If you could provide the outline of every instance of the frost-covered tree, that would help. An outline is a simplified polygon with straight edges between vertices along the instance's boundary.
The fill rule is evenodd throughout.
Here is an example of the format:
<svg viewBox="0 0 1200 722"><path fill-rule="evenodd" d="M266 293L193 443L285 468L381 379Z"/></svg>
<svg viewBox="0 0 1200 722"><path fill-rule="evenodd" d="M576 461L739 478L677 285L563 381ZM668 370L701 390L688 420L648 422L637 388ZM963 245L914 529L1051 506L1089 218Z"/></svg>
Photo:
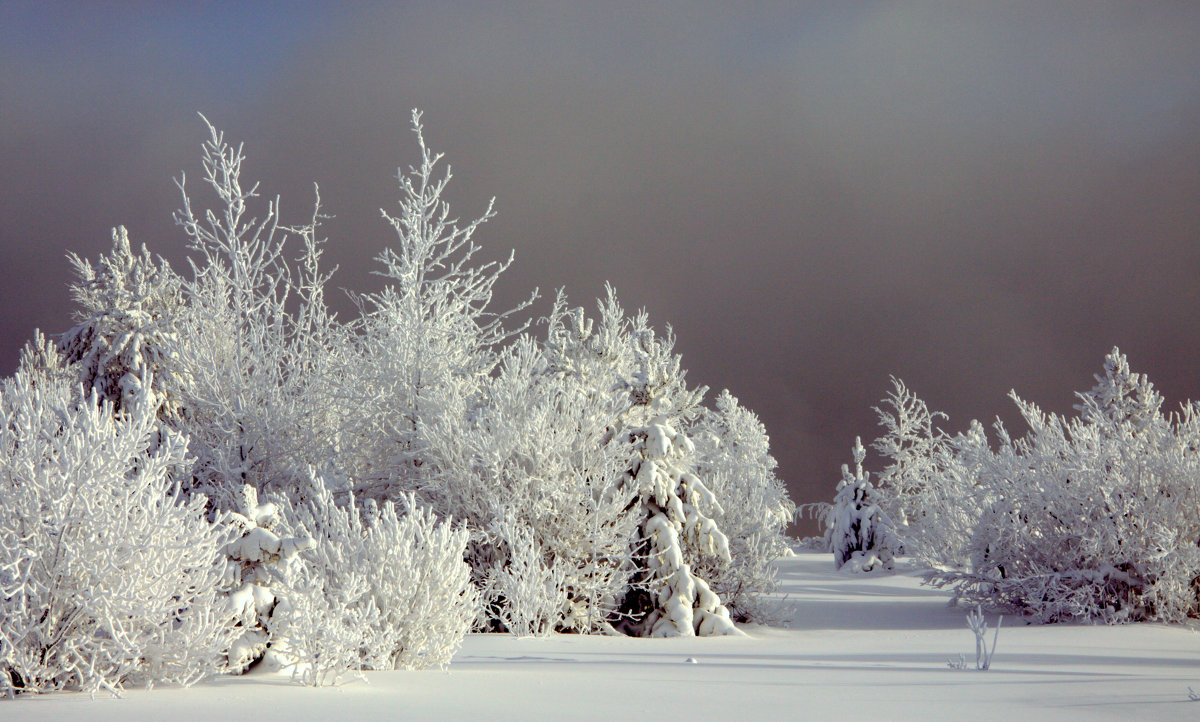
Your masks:
<svg viewBox="0 0 1200 722"><path fill-rule="evenodd" d="M714 563L715 559L702 557L693 562L694 567L721 597L735 619L742 621L760 621L773 618L764 596L776 588L773 560L792 553L785 530L795 514L795 506L775 471L777 465L769 450L769 440L765 428L756 415L725 390L716 398L713 409L706 409L694 427L693 436L697 450L697 474L720 501L722 511L714 517L730 541L731 564Z"/></svg>
<svg viewBox="0 0 1200 722"><path fill-rule="evenodd" d="M242 168L245 157L242 147L229 144L221 133L208 124L210 135L202 147L203 183L216 199L211 209L196 208L182 176L178 182L184 206L174 215L193 253L191 278L181 281L185 306L172 323L178 344L173 358L186 370L186 384L177 390L183 410L179 426L188 432L197 461L195 486L224 508L234 508L244 483L260 491L286 489L301 494L308 464L320 464L338 453L341 419L349 410L335 373L352 347L346 327L336 323L324 303L324 286L330 274L321 269L322 240L317 236L321 217L318 197L308 224L286 227L280 220L278 198L255 210L259 184L243 184ZM298 245L299 261L292 262L287 255Z"/></svg>
<svg viewBox="0 0 1200 722"><path fill-rule="evenodd" d="M929 499L925 492L934 484L939 472L936 464L939 448L944 442L945 436L934 424L946 416L938 412L931 412L925 402L912 393L901 380L892 377L892 389L875 412L885 433L871 445L890 461L879 476L879 502L889 517L903 530L913 527L913 534L919 536L926 526L936 525L935 513L929 507Z"/></svg>
<svg viewBox="0 0 1200 722"><path fill-rule="evenodd" d="M95 266L73 253L69 257L77 276L71 290L79 309L77 316L79 323L61 336L59 347L64 361L78 371L78 380L85 389L95 389L102 399L110 401L118 411L127 406L133 397L142 398L158 406L160 415L169 419L178 416L180 399L178 393L167 393L164 389L187 387L186 370L176 359L179 338L174 325L183 306L180 280L163 260L154 260L143 245L140 253L134 254L125 227L113 229L111 252L99 258ZM155 389L142 389L143 378L152 379Z"/></svg>
<svg viewBox="0 0 1200 722"><path fill-rule="evenodd" d="M830 512L827 517L826 538L833 553L835 569L848 568L857 572L869 572L881 569L889 571L894 568L894 557L905 551L891 521L875 501L875 491L862 464L866 454L860 438L856 438L853 454L855 469L851 474L848 464L842 467L842 478Z"/></svg>
<svg viewBox="0 0 1200 722"><path fill-rule="evenodd" d="M437 469L428 463L431 450L436 450L441 440L429 437L429 431L444 415L453 414L478 397L480 387L494 370L500 345L526 327L506 328L505 321L525 308L537 297L501 313L490 309L495 282L512 262L512 254L503 262L478 263L479 246L472 240L479 227L493 216L491 202L480 217L461 226L450 214L449 204L441 197L452 176L449 168L438 170L443 156L426 147L420 111L413 110L412 127L421 155L419 164L397 174L401 193L399 213L380 212L397 234L396 241L376 257L387 284L384 290L358 299L362 312L361 361L345 371L357 410L350 443L360 449L353 468L357 493L377 498L391 498L429 484L440 484Z"/></svg>
<svg viewBox="0 0 1200 722"><path fill-rule="evenodd" d="M728 540L713 517L724 511L716 498L695 473L695 446L683 430L700 416L704 388L688 388L671 332L661 338L655 334L644 311L627 317L610 286L595 321L589 320L581 309L567 309L561 298L551 318L547 352L555 371L586 389L585 395L606 398L600 419L606 443L622 445L628 455L622 490L635 496L627 508L637 523L637 533L630 539L629 564L635 569L629 587L622 591L619 629L646 636L738 633L718 595L692 567L705 562L728 567L731 563Z"/></svg>
<svg viewBox="0 0 1200 722"><path fill-rule="evenodd" d="M184 497L179 483L189 467L184 438L158 430L157 406L144 396L154 383L144 368L138 387L129 387L122 414L93 392L85 396L64 376L79 372L46 362L44 372L26 362L0 389L0 599L0 692L8 694L72 690L118 692L125 684L189 684L221 670L226 651L238 633L220 590L224 569L223 545L229 540L228 526L205 519L203 497ZM55 360L56 351L40 338L25 359Z"/></svg>

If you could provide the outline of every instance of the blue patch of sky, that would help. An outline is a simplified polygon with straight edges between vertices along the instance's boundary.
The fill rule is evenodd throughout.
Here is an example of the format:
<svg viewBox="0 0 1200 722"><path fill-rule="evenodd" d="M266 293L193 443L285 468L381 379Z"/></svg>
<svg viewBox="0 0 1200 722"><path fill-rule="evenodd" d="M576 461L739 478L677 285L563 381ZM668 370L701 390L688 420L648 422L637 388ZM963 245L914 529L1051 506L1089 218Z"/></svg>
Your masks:
<svg viewBox="0 0 1200 722"><path fill-rule="evenodd" d="M25 71L91 72L142 75L145 80L177 83L205 94L216 91L234 96L256 91L287 61L310 34L317 31L337 8L312 2L262 3L205 2L77 3L8 3L0 14L0 39L7 47L9 62L27 65Z"/></svg>

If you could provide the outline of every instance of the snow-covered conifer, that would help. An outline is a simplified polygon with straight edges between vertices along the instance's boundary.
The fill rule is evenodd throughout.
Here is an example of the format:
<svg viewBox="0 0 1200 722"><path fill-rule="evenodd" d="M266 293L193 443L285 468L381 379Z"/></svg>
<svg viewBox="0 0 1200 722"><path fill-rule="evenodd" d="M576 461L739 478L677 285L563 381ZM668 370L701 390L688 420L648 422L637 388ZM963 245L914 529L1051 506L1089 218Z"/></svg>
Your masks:
<svg viewBox="0 0 1200 722"><path fill-rule="evenodd" d="M230 522L240 535L223 549L230 559L228 583L230 612L239 622L243 633L230 648L228 656L230 669L235 672L243 671L266 654L274 632L273 618L282 603L285 609L289 600L280 600L275 593L289 584L288 576L300 552L312 549L317 543L307 534L282 538L276 533L280 520L278 505L268 502L260 504L255 487L243 485L237 511L230 514Z"/></svg>
<svg viewBox="0 0 1200 722"><path fill-rule="evenodd" d="M631 608L635 623L627 626L649 636L678 636L740 634L731 620L727 609L705 580L693 572L684 555L685 545L726 564L731 562L728 540L711 516L721 512L720 504L699 478L686 470L695 447L687 436L664 424L654 423L631 432L638 453L628 473L638 492L638 501L644 520L640 528L641 543L638 548L638 559L644 559L645 570L639 582L642 594L631 594L645 609Z"/></svg>
<svg viewBox="0 0 1200 722"><path fill-rule="evenodd" d="M841 481L827 520L826 537L833 552L835 568L864 572L893 569L895 555L903 553L903 547L890 520L874 500L874 490L862 465L866 455L860 438L856 438L853 454L855 469L853 475L847 465L843 465Z"/></svg>
<svg viewBox="0 0 1200 722"><path fill-rule="evenodd" d="M99 258L96 266L74 254L69 256L78 278L71 288L78 306L78 324L62 335L59 346L64 360L78 371L78 379L85 389L94 389L120 411L135 396L158 406L160 415L170 418L178 414L179 394L165 393L164 388L185 386L187 382L178 376L187 372L175 358L179 340L174 325L183 306L180 280L162 259L154 260L145 247L137 255L132 250L126 228L113 228L111 252ZM155 389L141 389L143 377L153 379Z"/></svg>

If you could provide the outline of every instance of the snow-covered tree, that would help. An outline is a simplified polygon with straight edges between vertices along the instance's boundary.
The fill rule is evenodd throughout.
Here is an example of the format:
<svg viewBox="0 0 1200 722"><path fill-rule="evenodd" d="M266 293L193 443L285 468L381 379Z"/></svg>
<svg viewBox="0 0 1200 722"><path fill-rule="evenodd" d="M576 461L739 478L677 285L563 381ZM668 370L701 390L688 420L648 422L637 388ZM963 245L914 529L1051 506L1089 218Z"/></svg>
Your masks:
<svg viewBox="0 0 1200 722"><path fill-rule="evenodd" d="M179 411L180 395L164 392L167 387L186 387L185 370L175 357L179 340L174 326L183 304L180 280L163 260L153 260L145 246L137 255L132 250L126 229L119 226L112 231L112 252L99 258L96 266L74 254L68 256L78 277L71 290L79 307L77 316L79 323L62 335L59 346L64 361L78 371L78 380L85 389L95 389L102 399L110 401L118 411L123 409L134 396L158 405L160 416L175 418ZM143 377L153 379L155 389L141 389Z"/></svg>
<svg viewBox="0 0 1200 722"><path fill-rule="evenodd" d="M495 283L512 262L512 253L506 260L480 263L476 257L482 249L472 240L479 227L493 216L491 202L481 217L460 226L442 195L452 176L449 168L438 170L443 156L426 147L420 111L412 111L412 128L420 150L420 163L397 175L401 193L399 213L380 212L397 233L397 240L376 257L387 284L384 290L358 299L362 312L361 361L345 371L357 409L351 445L360 449L352 469L358 493L381 499L392 498L428 483L438 484L436 469L428 465L429 456L440 440L428 438L428 431L444 414L453 414L478 396L479 388L494 370L500 345L526 327L506 328L505 321L530 305L534 297L504 312L490 309Z"/></svg>
<svg viewBox="0 0 1200 722"><path fill-rule="evenodd" d="M585 397L605 399L592 425L604 427L604 443L621 445L627 455L622 490L635 496L627 507L638 527L630 541L629 562L635 571L628 588L622 591L618 628L631 633L648 635L737 633L719 596L692 567L699 564L730 566L731 560L728 540L713 517L723 512L720 503L695 473L695 446L683 430L700 416L704 388L688 388L671 333L656 336L644 311L627 317L610 286L595 321L588 319L581 309L567 309L561 295L550 320L546 351L554 372L585 389Z"/></svg>
<svg viewBox="0 0 1200 722"><path fill-rule="evenodd" d="M325 304L319 195L307 223L283 225L278 198L262 204L257 185L243 180L244 152L211 126L202 151L202 185L213 199L207 208L178 180L183 204L175 217L188 243L190 273L178 276L161 260L132 250L124 229L114 231L113 249L95 264L75 258L80 323L61 337L65 361L49 346L29 353L29 388L82 386L109 415L152 420L156 432L142 456L172 453L186 436L188 461L171 472L188 504L203 503L209 520L233 535L211 566L229 572L211 614L237 626L226 650L230 669L242 669L269 651L310 684L329 683L348 668L443 664L470 623L527 635L553 631L679 634L735 632L721 594L729 593L739 615L749 614L749 599L770 586L766 559L782 550L782 526L791 504L782 493L761 424L728 396L710 413L701 404L705 389L689 387L670 333L656 335L644 311L627 316L610 287L595 320L558 297L539 340L515 317L529 302L503 312L492 310L493 287L513 258L486 263L473 236L493 211L463 225L453 218L443 196L451 174L425 143L420 113L412 114L420 161L400 176L400 210L383 213L398 239L378 256L384 290L355 296L360 315L344 323ZM699 453L688 437L706 433ZM724 519L735 528L732 539L720 530Z"/></svg>
<svg viewBox="0 0 1200 722"><path fill-rule="evenodd" d="M697 450L697 474L720 501L722 511L714 517L730 541L731 564L715 563L712 557L695 559L692 565L719 595L736 620L757 621L773 618L764 596L776 588L775 572L771 562L792 552L785 531L795 512L795 506L775 471L777 465L769 450L769 440L765 428L756 415L725 390L716 398L713 409L706 409L694 427L693 436Z"/></svg>
<svg viewBox="0 0 1200 722"><path fill-rule="evenodd" d="M244 483L260 491L285 489L301 494L308 464L321 464L338 452L342 419L351 407L340 391L339 371L352 347L347 327L337 323L325 306L323 288L330 275L321 269L322 240L317 236L321 219L318 194L310 221L298 227L281 224L278 198L255 211L258 184L243 185L243 149L231 145L210 123L208 140L203 144L203 182L215 198L214 208L198 210L187 190L184 176L178 182L184 206L174 215L192 250L192 277L181 282L185 306L172 323L178 343L173 357L186 371L186 385L177 390L183 410L179 426L188 432L197 461L195 487L224 508L234 508ZM287 256L297 244L299 259L293 263Z"/></svg>
<svg viewBox="0 0 1200 722"><path fill-rule="evenodd" d="M296 564L299 553L312 549L317 542L307 534L282 538L275 532L281 519L278 506L270 502L260 503L254 486L244 485L236 511L230 514L230 522L240 535L223 549L230 559L228 581L230 610L241 626L242 634L231 647L228 656L230 669L238 673L265 656L273 640L275 612L288 609L289 600L278 598L276 592L289 585L289 574Z"/></svg>
<svg viewBox="0 0 1200 722"><path fill-rule="evenodd" d="M637 454L628 474L638 491L639 516L643 517L635 559L644 564L644 570L637 582L639 587L628 595L627 609L633 616L632 623L625 626L647 636L678 636L740 634L719 597L685 560L685 545L703 554L717 558L726 564L731 562L728 540L711 516L722 511L713 493L688 468L695 447L687 436L662 423L654 423L631 431Z"/></svg>
<svg viewBox="0 0 1200 722"><path fill-rule="evenodd" d="M881 569L889 571L894 568L894 557L905 551L891 521L875 501L875 491L862 464L866 454L860 438L856 438L853 454L855 469L853 475L847 464L842 467L842 478L830 512L827 517L826 538L833 553L835 569L848 568L857 572L869 572Z"/></svg>
<svg viewBox="0 0 1200 722"><path fill-rule="evenodd" d="M230 537L227 524L206 520L203 497L184 497L179 485L189 466L186 440L177 434L160 434L156 405L143 396L154 384L145 368L138 387L131 387L121 414L93 391L84 397L64 376L55 363L44 364L49 374L25 364L0 387L0 596L0 691L8 695L68 689L117 692L126 684L191 683L221 670L226 651L238 633L220 590L224 569L223 547ZM56 351L40 338L25 358L55 359Z"/></svg>

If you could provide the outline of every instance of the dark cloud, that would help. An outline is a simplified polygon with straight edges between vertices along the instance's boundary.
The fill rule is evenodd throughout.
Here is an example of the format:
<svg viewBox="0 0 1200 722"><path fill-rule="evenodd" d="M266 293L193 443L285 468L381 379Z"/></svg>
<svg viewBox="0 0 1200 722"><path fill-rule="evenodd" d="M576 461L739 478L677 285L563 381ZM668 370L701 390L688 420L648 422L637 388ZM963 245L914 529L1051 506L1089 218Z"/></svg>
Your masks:
<svg viewBox="0 0 1200 722"><path fill-rule="evenodd" d="M394 169L413 160L407 109L425 108L428 138L456 167L452 203L464 217L481 210L494 194L499 214L479 235L494 257L515 248L518 258L501 289L501 302L564 284L576 302L590 304L609 280L629 307L647 307L658 324L674 326L693 382L731 390L764 417L785 477L799 502L829 498L854 435L874 435L872 412L894 372L959 426L1006 410L1010 387L1056 411L1070 409L1072 390L1087 388L1107 349L1119 344L1173 401L1200 397L1200 242L1200 12L1187 3L1089 4L760 4L753 7L533 3L501 11L488 4L423 3L336 10L299 4L285 17L231 14L218 4L135 6L80 15L75 6L9 5L0 16L0 218L0 334L9 371L33 326L61 331L68 317L66 249L98 254L115 223L177 262L183 254L168 215L178 202L169 178L196 165L201 111L248 146L250 170L299 217L320 182L340 285L371 288L370 260L389 239L377 211L394 203Z"/></svg>

